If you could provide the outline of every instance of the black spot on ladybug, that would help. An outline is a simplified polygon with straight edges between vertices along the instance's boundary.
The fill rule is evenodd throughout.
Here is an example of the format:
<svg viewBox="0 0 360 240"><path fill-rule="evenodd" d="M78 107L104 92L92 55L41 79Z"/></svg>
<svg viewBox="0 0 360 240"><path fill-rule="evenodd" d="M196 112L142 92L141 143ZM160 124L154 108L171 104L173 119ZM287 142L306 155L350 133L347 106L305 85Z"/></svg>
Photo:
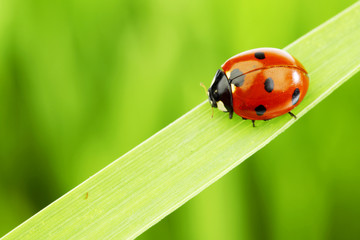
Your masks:
<svg viewBox="0 0 360 240"><path fill-rule="evenodd" d="M255 108L256 113L258 116L262 116L266 111L266 108L262 105L260 105Z"/></svg>
<svg viewBox="0 0 360 240"><path fill-rule="evenodd" d="M274 82L272 78L267 78L264 83L265 90L270 93L271 92L273 91L274 86Z"/></svg>
<svg viewBox="0 0 360 240"><path fill-rule="evenodd" d="M231 80L231 84L233 84L237 87L241 87L244 83L245 75L239 75L241 76L237 77L236 78Z"/></svg>
<svg viewBox="0 0 360 240"><path fill-rule="evenodd" d="M265 59L265 53L263 52L257 52L254 54L257 59Z"/></svg>
<svg viewBox="0 0 360 240"><path fill-rule="evenodd" d="M292 96L292 104L294 105L298 102L300 94L300 92L299 88L296 88L293 93Z"/></svg>
<svg viewBox="0 0 360 240"><path fill-rule="evenodd" d="M243 73L238 69L234 69L230 74L230 81L233 80L233 79L238 77L242 75Z"/></svg>

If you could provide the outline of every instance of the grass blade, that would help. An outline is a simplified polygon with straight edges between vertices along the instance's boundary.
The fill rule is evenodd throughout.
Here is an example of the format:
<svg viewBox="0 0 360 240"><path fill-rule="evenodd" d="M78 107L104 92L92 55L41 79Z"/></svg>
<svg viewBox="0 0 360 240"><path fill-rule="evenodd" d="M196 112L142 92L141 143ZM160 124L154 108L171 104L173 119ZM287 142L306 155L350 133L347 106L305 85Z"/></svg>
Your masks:
<svg viewBox="0 0 360 240"><path fill-rule="evenodd" d="M236 118L230 121L226 114L216 113L212 120L208 103L204 102L197 107L126 154L22 224L3 238L8 239L85 239L134 238L180 206L260 149L296 121L286 115L267 122L258 122L257 127L253 128L250 122ZM286 49L303 63L310 74L310 88L303 102L293 111L299 118L358 71L360 67L360 2L357 3L290 45Z"/></svg>

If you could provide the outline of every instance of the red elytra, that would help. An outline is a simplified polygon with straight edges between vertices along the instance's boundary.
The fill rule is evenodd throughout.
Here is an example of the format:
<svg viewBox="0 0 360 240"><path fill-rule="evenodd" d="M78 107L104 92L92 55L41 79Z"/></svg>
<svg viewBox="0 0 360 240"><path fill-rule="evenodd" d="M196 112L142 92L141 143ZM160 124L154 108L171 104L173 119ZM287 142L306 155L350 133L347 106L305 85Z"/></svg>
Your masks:
<svg viewBox="0 0 360 240"><path fill-rule="evenodd" d="M258 48L241 53L227 60L222 66L222 70L218 70L208 91L210 104L225 112L229 112L229 117L232 118L233 112L246 119L257 120L268 120L290 112L294 108L302 101L308 89L309 83L309 78L307 72L301 63L288 53L282 50L273 48Z"/></svg>

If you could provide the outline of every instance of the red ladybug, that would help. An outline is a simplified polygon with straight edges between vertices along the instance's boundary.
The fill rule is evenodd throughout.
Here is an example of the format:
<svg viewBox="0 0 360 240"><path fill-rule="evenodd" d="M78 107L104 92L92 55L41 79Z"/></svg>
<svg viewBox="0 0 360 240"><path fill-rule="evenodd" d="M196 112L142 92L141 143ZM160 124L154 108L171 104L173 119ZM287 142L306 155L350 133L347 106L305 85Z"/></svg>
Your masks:
<svg viewBox="0 0 360 240"><path fill-rule="evenodd" d="M255 127L254 120L268 120L287 113L296 118L290 111L298 105L303 99L308 89L309 83L309 78L307 72L301 63L288 53L282 50L273 48L258 48L241 53L227 60L216 73L212 83L208 91L210 105L224 112L229 112L229 118L232 118L233 112L245 119L251 119Z"/></svg>

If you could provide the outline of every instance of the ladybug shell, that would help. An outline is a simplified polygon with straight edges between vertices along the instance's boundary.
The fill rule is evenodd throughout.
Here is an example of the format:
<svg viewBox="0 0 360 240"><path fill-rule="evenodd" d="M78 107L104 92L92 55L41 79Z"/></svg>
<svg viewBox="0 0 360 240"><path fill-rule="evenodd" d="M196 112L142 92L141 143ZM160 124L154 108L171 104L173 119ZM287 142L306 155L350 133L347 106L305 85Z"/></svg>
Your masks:
<svg viewBox="0 0 360 240"><path fill-rule="evenodd" d="M301 102L308 90L309 80L306 70L299 61L283 50L271 48L258 48L241 53L231 58L224 63L222 67L223 70L229 80L231 86L233 102L233 109L235 113L244 118L254 120L264 120L271 119L289 112Z"/></svg>

